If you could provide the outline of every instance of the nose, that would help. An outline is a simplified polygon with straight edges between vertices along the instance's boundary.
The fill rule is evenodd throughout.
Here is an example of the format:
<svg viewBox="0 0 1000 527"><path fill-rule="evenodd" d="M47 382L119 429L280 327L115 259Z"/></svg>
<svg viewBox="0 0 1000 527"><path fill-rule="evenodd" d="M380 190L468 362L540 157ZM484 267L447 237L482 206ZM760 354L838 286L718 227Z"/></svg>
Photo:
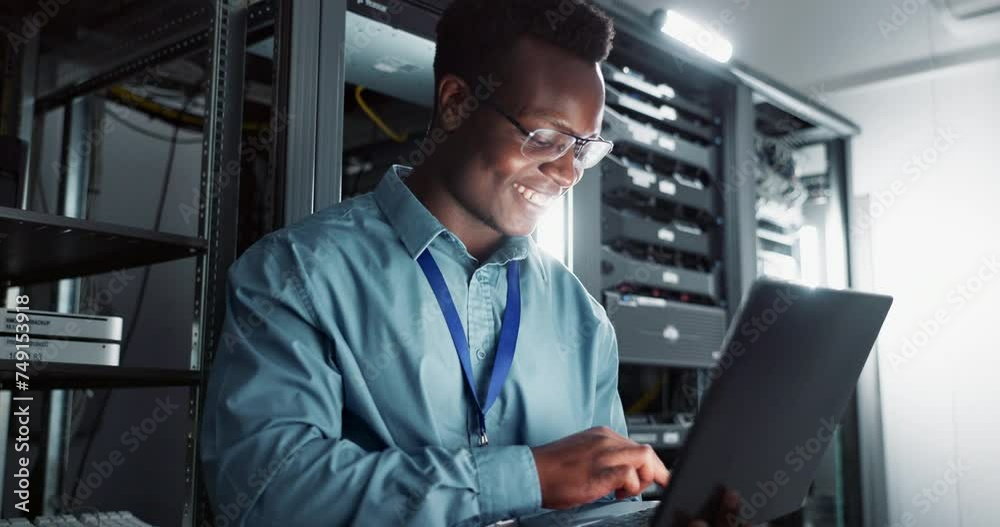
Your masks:
<svg viewBox="0 0 1000 527"><path fill-rule="evenodd" d="M578 182L583 170L579 168L574 156L574 149L571 148L557 159L540 165L540 169L543 173L551 178L563 189L568 189Z"/></svg>

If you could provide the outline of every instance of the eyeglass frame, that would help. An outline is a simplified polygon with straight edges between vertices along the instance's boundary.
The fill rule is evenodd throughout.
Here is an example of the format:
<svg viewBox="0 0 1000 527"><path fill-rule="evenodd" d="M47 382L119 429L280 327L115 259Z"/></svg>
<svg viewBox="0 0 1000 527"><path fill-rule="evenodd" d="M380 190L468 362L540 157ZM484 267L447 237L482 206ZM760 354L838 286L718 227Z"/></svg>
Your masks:
<svg viewBox="0 0 1000 527"><path fill-rule="evenodd" d="M550 130L570 137L574 139L573 145L551 160L554 161L560 158L572 149L574 153L574 161L578 161L577 154L583 146L589 143L603 143L609 145L608 152L593 165L594 167L609 154L613 150L614 143L599 136L596 138L583 138L567 132L550 128L539 128L533 131L530 131L511 115L492 100L487 98L482 101L501 115L517 128L525 137L521 150L523 155L524 147L536 131L541 130Z"/></svg>

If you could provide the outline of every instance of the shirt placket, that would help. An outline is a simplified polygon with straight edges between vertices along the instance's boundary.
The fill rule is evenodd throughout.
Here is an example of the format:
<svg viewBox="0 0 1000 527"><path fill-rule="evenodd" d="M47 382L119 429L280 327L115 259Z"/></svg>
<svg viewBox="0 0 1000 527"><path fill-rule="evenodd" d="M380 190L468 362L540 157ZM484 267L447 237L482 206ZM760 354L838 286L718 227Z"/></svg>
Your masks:
<svg viewBox="0 0 1000 527"><path fill-rule="evenodd" d="M475 379L477 393L480 403L484 403L488 388L495 349L495 343L498 337L493 315L493 286L497 265L488 265L475 270L469 284L469 293L467 299L467 317L468 323L467 334L471 362ZM478 442L478 422L474 412L469 432L474 434Z"/></svg>

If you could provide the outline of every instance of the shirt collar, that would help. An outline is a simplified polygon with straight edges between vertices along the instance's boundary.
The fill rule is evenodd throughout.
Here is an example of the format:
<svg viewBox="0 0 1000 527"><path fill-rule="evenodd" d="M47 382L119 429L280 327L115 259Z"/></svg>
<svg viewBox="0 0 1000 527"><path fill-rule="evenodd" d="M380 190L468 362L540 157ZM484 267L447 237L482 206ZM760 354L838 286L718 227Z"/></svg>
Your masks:
<svg viewBox="0 0 1000 527"><path fill-rule="evenodd" d="M411 173L413 168L401 165L392 165L374 190L375 200L393 227L412 258L416 259L439 234L450 232L434 217L402 181ZM485 263L496 263L503 265L512 260L521 260L531 256L533 266L537 268L543 279L547 281L547 271L538 248L531 236L511 236L505 238L503 244ZM457 238L450 235L467 255L465 248Z"/></svg>

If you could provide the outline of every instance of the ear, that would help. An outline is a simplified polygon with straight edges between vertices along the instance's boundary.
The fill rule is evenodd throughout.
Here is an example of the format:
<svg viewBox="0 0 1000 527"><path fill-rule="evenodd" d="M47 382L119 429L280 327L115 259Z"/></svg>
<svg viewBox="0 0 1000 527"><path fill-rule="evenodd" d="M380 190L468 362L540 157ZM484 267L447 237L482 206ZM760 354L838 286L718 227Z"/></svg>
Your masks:
<svg viewBox="0 0 1000 527"><path fill-rule="evenodd" d="M450 74L444 74L437 88L438 125L446 132L451 132L457 129L463 120L468 117L467 111L461 108L470 92L467 83L456 75Z"/></svg>

